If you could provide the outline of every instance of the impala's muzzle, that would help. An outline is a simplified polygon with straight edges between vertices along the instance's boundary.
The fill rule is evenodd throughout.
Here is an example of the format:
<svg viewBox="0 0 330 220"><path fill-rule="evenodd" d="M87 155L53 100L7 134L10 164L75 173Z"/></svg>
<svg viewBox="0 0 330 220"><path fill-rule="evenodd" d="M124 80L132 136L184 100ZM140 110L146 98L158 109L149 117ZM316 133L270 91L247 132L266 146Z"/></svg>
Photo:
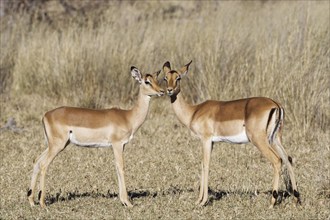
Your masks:
<svg viewBox="0 0 330 220"><path fill-rule="evenodd" d="M158 93L158 96L163 96L165 94L164 90L160 90L160 93Z"/></svg>
<svg viewBox="0 0 330 220"><path fill-rule="evenodd" d="M171 88L167 88L167 94L168 96L172 96L174 94L174 90Z"/></svg>

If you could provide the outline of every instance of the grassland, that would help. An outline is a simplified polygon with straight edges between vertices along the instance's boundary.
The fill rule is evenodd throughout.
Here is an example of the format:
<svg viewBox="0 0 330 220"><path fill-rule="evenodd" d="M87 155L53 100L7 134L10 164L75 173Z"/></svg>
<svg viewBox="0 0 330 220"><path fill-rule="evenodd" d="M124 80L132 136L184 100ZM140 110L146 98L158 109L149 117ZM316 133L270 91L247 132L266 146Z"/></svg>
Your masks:
<svg viewBox="0 0 330 220"><path fill-rule="evenodd" d="M20 130L0 129L0 180L1 186L0 219L233 219L330 219L330 148L329 127L330 123L329 98L330 46L329 1L274 2L268 1L237 2L151 1L61 1L32 1L34 5L18 5L13 2L1 17L0 68L0 127L4 127L10 117L14 117ZM199 140L191 136L187 129L180 124L172 110L167 97L155 98L151 103L148 119L125 149L125 174L128 191L135 206L131 209L124 208L117 199L118 189L112 149L92 149L69 146L52 163L47 174L47 210L29 206L26 195L32 172L33 162L45 147L41 121L43 113L58 106L65 105L98 108L118 107L131 108L139 88L129 73L130 66L135 65L144 72L159 70L168 59L176 69L193 59L188 77L182 80L182 92L190 103L198 103L207 99L228 100L253 96L267 96L280 102L286 108L286 121L283 135L285 148L293 158L296 176L302 199L302 206L294 207L292 197L283 198L282 202L272 210L268 209L271 196L272 167L253 145L242 145L216 144L212 156L210 171L210 203L204 207L196 207L194 203L198 195L201 153ZM282 181L281 190L285 189Z"/></svg>

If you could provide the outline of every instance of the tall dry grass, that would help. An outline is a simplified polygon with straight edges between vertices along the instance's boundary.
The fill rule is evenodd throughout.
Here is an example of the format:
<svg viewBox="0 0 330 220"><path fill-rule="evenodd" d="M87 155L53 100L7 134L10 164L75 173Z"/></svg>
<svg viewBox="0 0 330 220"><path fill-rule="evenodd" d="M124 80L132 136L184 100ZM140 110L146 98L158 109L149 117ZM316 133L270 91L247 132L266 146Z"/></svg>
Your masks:
<svg viewBox="0 0 330 220"><path fill-rule="evenodd" d="M117 105L127 106L131 104L136 94L137 86L130 80L129 67L135 65L148 72L160 69L163 63L168 60L177 68L193 59L193 65L183 89L187 100L197 103L209 98L225 100L256 96L267 96L277 100L285 107L287 114L287 124L301 136L313 137L314 132L325 132L329 125L329 37L329 2L194 2L133 1L129 2L112 2L96 10L90 10L88 14L53 18L51 23L46 20L33 20L30 13L12 14L1 18L1 54L0 58L1 72L1 93L19 97L28 95L32 98L38 96L42 99L48 99L55 103L96 108ZM60 7L52 0L50 4L53 10Z"/></svg>

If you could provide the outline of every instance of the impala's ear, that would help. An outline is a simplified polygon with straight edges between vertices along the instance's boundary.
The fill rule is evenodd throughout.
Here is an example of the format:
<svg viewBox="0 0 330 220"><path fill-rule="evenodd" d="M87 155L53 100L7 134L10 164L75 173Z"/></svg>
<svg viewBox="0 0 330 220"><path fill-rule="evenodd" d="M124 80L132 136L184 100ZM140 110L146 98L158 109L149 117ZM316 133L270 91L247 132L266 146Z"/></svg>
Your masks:
<svg viewBox="0 0 330 220"><path fill-rule="evenodd" d="M131 73L132 77L140 83L142 83L142 76L139 70L139 69L134 66L131 66Z"/></svg>
<svg viewBox="0 0 330 220"><path fill-rule="evenodd" d="M157 71L154 73L152 74L157 78L161 72L161 70Z"/></svg>
<svg viewBox="0 0 330 220"><path fill-rule="evenodd" d="M163 68L164 74L167 74L170 70L171 72L171 66L169 61L168 60L165 64L164 62Z"/></svg>
<svg viewBox="0 0 330 220"><path fill-rule="evenodd" d="M189 67L192 62L192 59L191 61L179 70L179 72L181 76L185 76L187 74Z"/></svg>

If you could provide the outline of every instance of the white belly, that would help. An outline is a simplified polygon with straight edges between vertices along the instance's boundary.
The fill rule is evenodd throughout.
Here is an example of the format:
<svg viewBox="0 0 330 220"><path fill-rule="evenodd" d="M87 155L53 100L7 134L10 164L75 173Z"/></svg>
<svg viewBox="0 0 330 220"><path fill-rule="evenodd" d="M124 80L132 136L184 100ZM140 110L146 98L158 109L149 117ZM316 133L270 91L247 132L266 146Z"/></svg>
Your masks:
<svg viewBox="0 0 330 220"><path fill-rule="evenodd" d="M247 136L245 131L244 131L241 133L236 135L230 136L213 136L212 138L212 142L222 142L235 143L239 144L244 143L248 143L249 141L248 137Z"/></svg>
<svg viewBox="0 0 330 220"><path fill-rule="evenodd" d="M83 140L85 141L78 140L72 132L70 132L69 137L70 142L78 146L87 147L110 147L111 145L112 144L108 142L105 140L96 140L98 141L92 140Z"/></svg>

